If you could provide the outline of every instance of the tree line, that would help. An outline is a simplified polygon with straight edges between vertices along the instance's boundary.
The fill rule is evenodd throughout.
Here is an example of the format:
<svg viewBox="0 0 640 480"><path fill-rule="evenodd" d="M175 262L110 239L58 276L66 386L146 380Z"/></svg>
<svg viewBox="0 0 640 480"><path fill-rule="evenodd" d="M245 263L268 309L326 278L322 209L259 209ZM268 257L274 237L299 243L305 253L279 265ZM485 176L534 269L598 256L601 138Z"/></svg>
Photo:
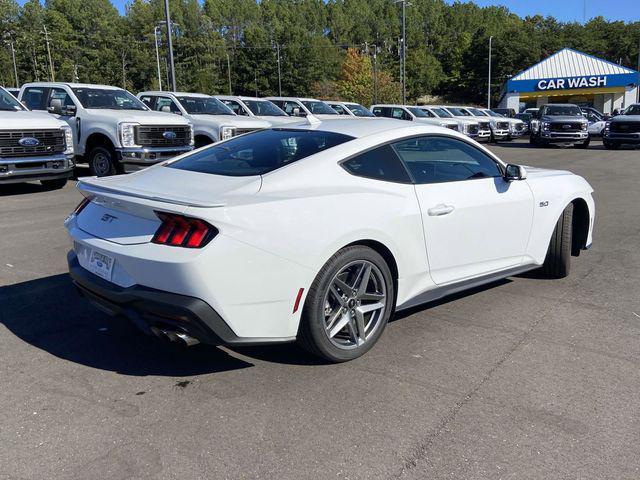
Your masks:
<svg viewBox="0 0 640 480"><path fill-rule="evenodd" d="M401 94L399 85L401 24L399 3L388 0L170 0L178 90L219 94L226 93L263 96L276 94L341 98L365 103L398 101ZM412 100L427 95L439 95L455 101L478 103L486 101L488 40L493 35L493 96L498 100L501 86L507 78L567 46L633 68L637 65L640 24L594 18L585 24L560 22L551 17L533 16L521 18L504 7L480 7L473 3L446 3L442 0L412 0L407 9L407 97ZM14 0L0 0L0 84L11 86L15 83L12 54L14 48L19 82L54 80L119 85L134 92L167 87L166 36L163 0L131 0L122 16L109 0L30 0L21 6ZM156 59L156 46L160 57L160 80Z"/></svg>

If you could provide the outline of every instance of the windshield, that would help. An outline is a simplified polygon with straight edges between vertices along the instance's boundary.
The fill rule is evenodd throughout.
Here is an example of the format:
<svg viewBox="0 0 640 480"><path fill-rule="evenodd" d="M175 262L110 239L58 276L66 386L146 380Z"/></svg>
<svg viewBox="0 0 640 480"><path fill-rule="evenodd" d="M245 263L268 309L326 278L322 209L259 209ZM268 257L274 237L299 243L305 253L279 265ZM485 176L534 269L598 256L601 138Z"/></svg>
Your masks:
<svg viewBox="0 0 640 480"><path fill-rule="evenodd" d="M501 118L505 118L504 115L501 114L493 111L487 111L489 112L484 112L487 113L489 116L494 117Z"/></svg>
<svg viewBox="0 0 640 480"><path fill-rule="evenodd" d="M245 99L243 101L254 115L259 116L288 116L285 112L271 102L266 100L251 100Z"/></svg>
<svg viewBox="0 0 640 480"><path fill-rule="evenodd" d="M448 109L453 115L458 116L472 116L470 113L465 110L459 108L449 107Z"/></svg>
<svg viewBox="0 0 640 480"><path fill-rule="evenodd" d="M640 115L640 104L636 104L632 105L625 111L625 115Z"/></svg>
<svg viewBox="0 0 640 480"><path fill-rule="evenodd" d="M91 109L137 110L148 110L148 108L138 99L126 90L120 89L81 88L73 88L72 90L84 108Z"/></svg>
<svg viewBox="0 0 640 480"><path fill-rule="evenodd" d="M210 174L229 176L251 176L264 174L327 149L334 147L352 139L353 137L337 133L312 130L284 129L269 129L258 131L240 136L196 152L168 165L172 168Z"/></svg>
<svg viewBox="0 0 640 480"><path fill-rule="evenodd" d="M425 118L429 118L429 115L424 112L421 108L415 107L407 107L407 111L408 110L417 117Z"/></svg>
<svg viewBox="0 0 640 480"><path fill-rule="evenodd" d="M581 117L583 115L579 107L571 105L566 106L562 105L553 105L549 106L546 106L543 112L543 115L552 116L577 116Z"/></svg>
<svg viewBox="0 0 640 480"><path fill-rule="evenodd" d="M349 109L355 116L362 117L374 117L375 115L369 110L363 106L359 104L349 104L351 103L345 105L349 108Z"/></svg>
<svg viewBox="0 0 640 480"><path fill-rule="evenodd" d="M16 100L14 96L7 91L0 88L0 111L19 111L24 109L20 103Z"/></svg>
<svg viewBox="0 0 640 480"><path fill-rule="evenodd" d="M320 101L302 101L302 104L313 114L331 114L338 115L338 113L325 103Z"/></svg>
<svg viewBox="0 0 640 480"><path fill-rule="evenodd" d="M181 97L176 97L182 106L187 112L188 114L217 115L236 115L229 108L216 98L212 97L180 96Z"/></svg>
<svg viewBox="0 0 640 480"><path fill-rule="evenodd" d="M444 118L451 118L454 116L442 108L434 108L430 110L432 111L438 116Z"/></svg>
<svg viewBox="0 0 640 480"><path fill-rule="evenodd" d="M467 110L471 112L474 116L488 116L487 113L484 112L476 108L468 108Z"/></svg>

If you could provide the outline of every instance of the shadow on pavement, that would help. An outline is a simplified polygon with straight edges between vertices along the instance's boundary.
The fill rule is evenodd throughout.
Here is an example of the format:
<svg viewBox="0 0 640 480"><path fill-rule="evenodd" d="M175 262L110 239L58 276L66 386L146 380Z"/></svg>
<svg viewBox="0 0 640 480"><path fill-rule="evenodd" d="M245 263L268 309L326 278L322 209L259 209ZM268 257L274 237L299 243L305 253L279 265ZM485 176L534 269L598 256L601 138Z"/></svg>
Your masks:
<svg viewBox="0 0 640 480"><path fill-rule="evenodd" d="M20 339L57 357L91 367L136 376L156 375L177 377L234 370L251 367L251 363L235 358L218 347L199 345L189 348L179 347L142 334L125 319L109 317L96 309L77 293L66 273L0 288L0 323Z"/></svg>
<svg viewBox="0 0 640 480"><path fill-rule="evenodd" d="M52 191L51 189L46 188L37 182L33 182L29 183L18 183L12 184L0 185L0 197L7 196L11 196L22 195Z"/></svg>

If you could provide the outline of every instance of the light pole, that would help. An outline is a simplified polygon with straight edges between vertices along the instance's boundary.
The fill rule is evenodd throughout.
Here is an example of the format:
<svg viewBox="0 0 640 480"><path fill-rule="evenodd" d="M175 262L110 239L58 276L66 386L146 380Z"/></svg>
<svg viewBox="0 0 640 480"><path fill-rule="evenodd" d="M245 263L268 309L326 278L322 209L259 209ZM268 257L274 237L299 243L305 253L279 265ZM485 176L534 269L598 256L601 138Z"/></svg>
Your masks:
<svg viewBox="0 0 640 480"><path fill-rule="evenodd" d="M401 73L402 97L402 103L405 104L406 102L406 12L407 0L395 0L395 3L402 3L402 28L401 51L400 71Z"/></svg>
<svg viewBox="0 0 640 480"><path fill-rule="evenodd" d="M172 91L177 91L175 71L173 51L172 36L172 25L170 17L169 0L164 0L165 12L167 31L168 57L169 66L170 70L170 76Z"/></svg>
<svg viewBox="0 0 640 480"><path fill-rule="evenodd" d="M489 36L489 45L488 68L488 75L487 98L487 108L490 109L491 107L491 64L492 46L492 42L493 36Z"/></svg>
<svg viewBox="0 0 640 480"><path fill-rule="evenodd" d="M276 44L277 56L277 61L278 81L278 91L279 96L282 96L281 77L281 63L280 50L280 46L277 42Z"/></svg>
<svg viewBox="0 0 640 480"><path fill-rule="evenodd" d="M156 56L157 64L157 73L159 86L159 90L162 91L161 69L160 66L159 48L158 44L160 35L159 31L159 27L156 25L154 28L154 39Z"/></svg>
<svg viewBox="0 0 640 480"><path fill-rule="evenodd" d="M42 34L43 33L45 37L45 39L47 50L50 69L51 79L52 82L55 82L55 73L51 55L49 37L48 31L46 25L44 25Z"/></svg>
<svg viewBox="0 0 640 480"><path fill-rule="evenodd" d="M12 56L14 74L15 82L15 87L19 89L19 83L17 69L15 50L13 41L9 41L7 42L11 50Z"/></svg>
<svg viewBox="0 0 640 480"><path fill-rule="evenodd" d="M227 60L228 74L228 81L229 95L232 95L231 73L230 58L229 54L227 51L226 53Z"/></svg>

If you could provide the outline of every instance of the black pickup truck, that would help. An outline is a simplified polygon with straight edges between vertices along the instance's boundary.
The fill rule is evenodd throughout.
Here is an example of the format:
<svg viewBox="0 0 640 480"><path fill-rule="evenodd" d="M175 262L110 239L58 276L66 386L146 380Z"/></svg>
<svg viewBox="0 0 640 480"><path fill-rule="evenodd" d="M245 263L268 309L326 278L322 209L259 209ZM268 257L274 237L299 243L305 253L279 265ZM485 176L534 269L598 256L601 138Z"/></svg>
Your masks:
<svg viewBox="0 0 640 480"><path fill-rule="evenodd" d="M640 104L632 104L625 110L623 114L614 117L606 123L603 135L603 143L606 149L617 149L624 144L640 146Z"/></svg>
<svg viewBox="0 0 640 480"><path fill-rule="evenodd" d="M552 143L569 145L570 144L578 148L587 148L590 142L590 137L588 131L588 122L581 110L578 106L571 104L548 104L541 107L531 120L530 127L530 144L538 146L545 146Z"/></svg>

